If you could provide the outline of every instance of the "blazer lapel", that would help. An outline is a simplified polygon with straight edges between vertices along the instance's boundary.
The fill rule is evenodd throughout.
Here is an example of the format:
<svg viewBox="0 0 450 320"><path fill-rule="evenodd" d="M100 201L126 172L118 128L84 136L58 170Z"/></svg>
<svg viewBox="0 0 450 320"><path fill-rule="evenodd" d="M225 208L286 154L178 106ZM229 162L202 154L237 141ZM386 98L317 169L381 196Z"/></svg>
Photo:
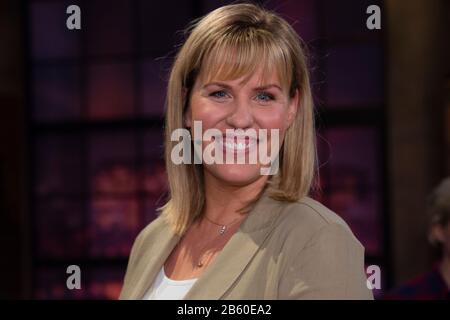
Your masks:
<svg viewBox="0 0 450 320"><path fill-rule="evenodd" d="M138 269L143 270L139 278L136 278L133 282L129 299L142 299L145 294L149 289L165 261L179 241L180 237L174 234L169 227L164 221L161 221L162 227L160 231L160 235L151 239L154 243L144 243L143 247L147 248L139 263Z"/></svg>
<svg viewBox="0 0 450 320"><path fill-rule="evenodd" d="M280 202L270 199L265 192L262 196L249 215L236 232L230 239L216 258L195 283L183 299L209 299L216 300L221 298L238 278L245 269L266 239L269 235L275 224L276 219L281 212L281 207Z"/></svg>

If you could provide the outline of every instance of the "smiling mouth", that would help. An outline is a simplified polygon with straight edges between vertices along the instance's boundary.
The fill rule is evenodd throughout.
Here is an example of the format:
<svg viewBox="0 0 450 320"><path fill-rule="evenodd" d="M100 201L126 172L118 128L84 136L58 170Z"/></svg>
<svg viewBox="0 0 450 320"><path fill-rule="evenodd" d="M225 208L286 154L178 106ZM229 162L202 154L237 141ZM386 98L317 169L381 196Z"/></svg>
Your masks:
<svg viewBox="0 0 450 320"><path fill-rule="evenodd" d="M246 149L250 149L250 147L256 144L256 141L253 142L255 143L237 142L238 143L231 141L225 141L223 144L223 145L226 149L230 149L234 151L241 151Z"/></svg>
<svg viewBox="0 0 450 320"><path fill-rule="evenodd" d="M242 153L242 152L246 153L248 152L258 144L258 140L256 139L251 138L247 137L236 137L232 138L226 137L221 138L223 139L219 139L215 140L218 144L224 151L236 153Z"/></svg>
<svg viewBox="0 0 450 320"><path fill-rule="evenodd" d="M239 143L225 141L224 146L228 149L244 150L244 149L249 147L249 144L247 143Z"/></svg>

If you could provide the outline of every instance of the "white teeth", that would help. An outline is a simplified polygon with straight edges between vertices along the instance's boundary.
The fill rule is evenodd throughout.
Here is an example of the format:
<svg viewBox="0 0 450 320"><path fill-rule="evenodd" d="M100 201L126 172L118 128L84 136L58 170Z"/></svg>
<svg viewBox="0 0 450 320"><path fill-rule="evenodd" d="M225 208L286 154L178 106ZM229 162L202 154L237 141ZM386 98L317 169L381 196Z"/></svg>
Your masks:
<svg viewBox="0 0 450 320"><path fill-rule="evenodd" d="M224 143L226 148L230 149L243 150L249 147L249 144L239 142L239 143L230 142L226 142Z"/></svg>
<svg viewBox="0 0 450 320"><path fill-rule="evenodd" d="M255 142L257 141L251 141L247 143L243 142L236 142L238 143L231 141L223 141L222 143L223 145L226 149L238 151L248 149L257 143Z"/></svg>

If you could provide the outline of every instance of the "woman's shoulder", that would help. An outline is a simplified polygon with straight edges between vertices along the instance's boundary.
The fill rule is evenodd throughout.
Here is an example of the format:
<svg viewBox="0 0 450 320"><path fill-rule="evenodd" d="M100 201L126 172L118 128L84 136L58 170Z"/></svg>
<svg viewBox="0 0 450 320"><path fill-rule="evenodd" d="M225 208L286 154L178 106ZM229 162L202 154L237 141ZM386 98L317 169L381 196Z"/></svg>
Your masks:
<svg viewBox="0 0 450 320"><path fill-rule="evenodd" d="M162 215L159 215L153 220L144 227L139 233L135 239L134 246L139 247L145 243L146 247L153 245L151 244L156 242L154 240L163 235L167 235L168 230L169 226L168 224Z"/></svg>
<svg viewBox="0 0 450 320"><path fill-rule="evenodd" d="M315 239L319 240L323 238L335 237L342 241L348 241L359 247L363 247L354 235L347 223L337 214L319 202L309 197L304 197L298 201L283 204L284 208L279 217L277 223L276 232L282 233L286 236L293 238L293 243L306 243Z"/></svg>
<svg viewBox="0 0 450 320"><path fill-rule="evenodd" d="M373 295L366 285L366 275L364 271L364 248L353 234L346 222L335 213L322 204L310 198L306 197L293 203L283 203L284 209L279 215L272 244L275 251L280 253L283 261L280 265L283 273L279 287L279 297L290 299L373 299Z"/></svg>
<svg viewBox="0 0 450 320"><path fill-rule="evenodd" d="M300 219L304 222L307 222L311 224L316 225L319 227L331 224L336 224L348 229L347 223L336 213L321 203L307 196L295 202L288 205L286 218L291 219Z"/></svg>

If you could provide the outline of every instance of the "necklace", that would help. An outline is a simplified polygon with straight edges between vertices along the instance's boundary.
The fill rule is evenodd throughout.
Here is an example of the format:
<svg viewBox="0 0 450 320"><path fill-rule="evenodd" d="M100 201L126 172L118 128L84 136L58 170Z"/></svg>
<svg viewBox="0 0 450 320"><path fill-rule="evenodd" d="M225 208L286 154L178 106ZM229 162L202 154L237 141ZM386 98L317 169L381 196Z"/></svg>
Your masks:
<svg viewBox="0 0 450 320"><path fill-rule="evenodd" d="M205 219L214 224L220 227L219 231L219 235L213 238L212 241L208 241L205 246L203 246L200 252L203 252L204 250L207 246L223 236L230 226L234 225L236 222L242 220L242 216L235 219L227 225L225 224L220 224L215 222L210 219L205 215ZM207 252L204 252L200 257L196 265L200 268L204 266L207 261L203 261L203 259Z"/></svg>
<svg viewBox="0 0 450 320"><path fill-rule="evenodd" d="M218 231L220 235L223 235L229 226L233 225L236 221L238 221L243 217L239 217L235 219L227 225L225 224L220 224L215 222L209 218L205 215L205 219L214 224L220 226L220 227L219 231Z"/></svg>

